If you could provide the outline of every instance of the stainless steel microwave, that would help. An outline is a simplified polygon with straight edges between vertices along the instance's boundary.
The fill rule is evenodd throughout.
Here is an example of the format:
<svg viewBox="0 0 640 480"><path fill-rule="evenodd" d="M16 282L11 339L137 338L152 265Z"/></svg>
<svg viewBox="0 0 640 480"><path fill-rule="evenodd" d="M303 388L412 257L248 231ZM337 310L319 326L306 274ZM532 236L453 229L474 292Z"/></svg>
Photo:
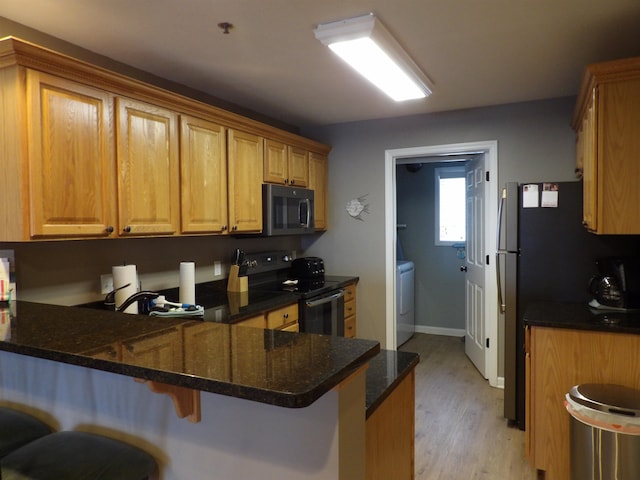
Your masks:
<svg viewBox="0 0 640 480"><path fill-rule="evenodd" d="M263 235L268 236L304 234L314 233L314 191L308 189L271 184L263 184Z"/></svg>

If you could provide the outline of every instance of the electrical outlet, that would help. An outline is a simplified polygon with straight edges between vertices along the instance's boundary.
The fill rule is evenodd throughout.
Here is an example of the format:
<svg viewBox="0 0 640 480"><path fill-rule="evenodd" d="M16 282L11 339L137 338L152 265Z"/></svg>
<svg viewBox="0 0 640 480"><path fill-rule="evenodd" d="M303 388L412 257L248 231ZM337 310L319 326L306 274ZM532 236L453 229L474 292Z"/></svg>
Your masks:
<svg viewBox="0 0 640 480"><path fill-rule="evenodd" d="M99 293L103 294L107 294L112 291L113 291L113 276L110 274L102 274L100 277L101 292Z"/></svg>
<svg viewBox="0 0 640 480"><path fill-rule="evenodd" d="M214 261L214 276L219 276L222 274L222 270L221 263L220 261Z"/></svg>

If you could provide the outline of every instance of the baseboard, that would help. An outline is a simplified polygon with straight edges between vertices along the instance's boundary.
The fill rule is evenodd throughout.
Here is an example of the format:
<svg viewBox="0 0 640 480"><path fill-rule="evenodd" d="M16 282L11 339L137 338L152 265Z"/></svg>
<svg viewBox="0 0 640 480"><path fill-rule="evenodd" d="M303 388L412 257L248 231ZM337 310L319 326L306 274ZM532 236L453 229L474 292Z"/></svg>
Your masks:
<svg viewBox="0 0 640 480"><path fill-rule="evenodd" d="M429 326L415 325L415 333L423 333L427 334L448 336L461 337L465 336L465 329L456 329L440 327L433 327Z"/></svg>

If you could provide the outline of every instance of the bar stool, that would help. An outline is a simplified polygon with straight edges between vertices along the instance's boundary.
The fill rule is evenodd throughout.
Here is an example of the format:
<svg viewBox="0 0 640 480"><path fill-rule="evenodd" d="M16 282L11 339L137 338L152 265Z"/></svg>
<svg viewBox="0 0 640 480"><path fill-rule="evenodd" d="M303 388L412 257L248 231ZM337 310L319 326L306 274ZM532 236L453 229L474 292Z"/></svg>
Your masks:
<svg viewBox="0 0 640 480"><path fill-rule="evenodd" d="M43 422L28 414L6 407L0 407L0 460L13 451L31 442L52 432L51 428Z"/></svg>
<svg viewBox="0 0 640 480"><path fill-rule="evenodd" d="M140 480L146 479L157 470L157 464L152 456L137 448L119 441L91 433L71 431L61 431L39 438L12 452L0 460L0 479L5 480Z"/></svg>

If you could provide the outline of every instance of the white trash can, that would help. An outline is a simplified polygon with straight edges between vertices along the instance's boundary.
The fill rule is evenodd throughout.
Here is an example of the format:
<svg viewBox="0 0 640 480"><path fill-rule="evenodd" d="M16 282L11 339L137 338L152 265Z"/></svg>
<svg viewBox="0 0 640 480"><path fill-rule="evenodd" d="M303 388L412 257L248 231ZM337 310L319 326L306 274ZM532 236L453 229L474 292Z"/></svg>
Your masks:
<svg viewBox="0 0 640 480"><path fill-rule="evenodd" d="M640 390L612 384L581 384L573 387L566 396L565 406L571 416L570 437L571 480L640 480Z"/></svg>

